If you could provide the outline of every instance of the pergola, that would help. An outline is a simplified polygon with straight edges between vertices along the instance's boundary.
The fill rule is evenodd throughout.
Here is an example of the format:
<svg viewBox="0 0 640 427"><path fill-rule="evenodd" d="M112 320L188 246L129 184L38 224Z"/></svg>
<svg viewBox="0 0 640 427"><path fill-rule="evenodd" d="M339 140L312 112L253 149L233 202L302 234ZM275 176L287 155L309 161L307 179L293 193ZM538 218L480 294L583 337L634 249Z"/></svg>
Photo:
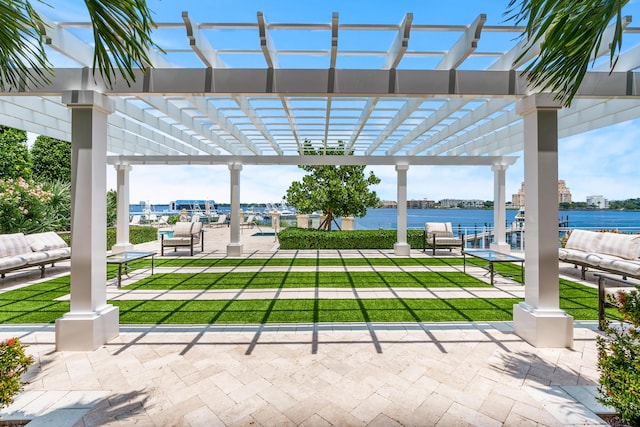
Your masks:
<svg viewBox="0 0 640 427"><path fill-rule="evenodd" d="M572 346L574 319L559 308L557 240L558 232L558 139L638 117L640 112L638 74L633 71L640 65L640 45L622 52L614 73L609 73L607 57L614 27L607 29L595 67L587 75L571 108L562 108L552 95L530 88L518 71L538 53L536 45L523 57L527 41L514 42L522 27L485 25L486 15L480 15L469 26L418 25L409 13L399 24L342 24L336 12L328 23L269 23L260 11L254 23L195 23L186 11L179 22L160 23L154 35L172 42L163 47L166 53L150 52L153 68L136 71L137 81L130 86L121 81L110 87L91 73L93 53L89 22L50 22L42 29L56 71L51 83L40 87L22 86L0 94L2 124L72 142L72 217L71 310L56 322L56 345L59 350L93 350L118 335L118 308L107 304L105 286L106 164L114 165L118 174L118 242L113 251L128 251L129 170L139 164L221 164L229 165L232 213L239 210L242 165L357 164L395 166L397 172L398 236L394 250L397 255L409 255L406 237L406 205L407 175L413 165L484 165L493 169L496 235L492 248L509 251L505 239L505 170L518 159L512 155L524 151L526 197L526 300L514 307L514 331L536 347ZM305 156L299 153L306 138L320 151L342 139L353 156ZM232 215L228 255L242 255L238 216ZM624 24L627 34L639 33L626 17ZM448 44L445 48L432 48L425 40ZM306 47L286 48L293 39ZM490 50L480 49L485 37Z"/></svg>

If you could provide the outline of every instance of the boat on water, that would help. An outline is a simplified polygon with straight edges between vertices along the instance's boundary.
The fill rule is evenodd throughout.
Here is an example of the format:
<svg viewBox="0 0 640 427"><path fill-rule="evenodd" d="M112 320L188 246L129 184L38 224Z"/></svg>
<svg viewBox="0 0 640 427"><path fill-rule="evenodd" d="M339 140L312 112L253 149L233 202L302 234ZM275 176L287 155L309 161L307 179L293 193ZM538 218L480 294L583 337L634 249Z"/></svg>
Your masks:
<svg viewBox="0 0 640 427"><path fill-rule="evenodd" d="M266 206L263 212L263 215L270 218L273 211L277 211L280 215L280 219L295 219L297 213L293 207L289 206L285 200L281 200L283 201L272 203L266 203Z"/></svg>
<svg viewBox="0 0 640 427"><path fill-rule="evenodd" d="M525 223L525 207L520 207L517 214L515 215L514 220L512 224L512 229L524 229ZM558 224L560 228L565 228L569 226L568 217L566 219L558 218Z"/></svg>

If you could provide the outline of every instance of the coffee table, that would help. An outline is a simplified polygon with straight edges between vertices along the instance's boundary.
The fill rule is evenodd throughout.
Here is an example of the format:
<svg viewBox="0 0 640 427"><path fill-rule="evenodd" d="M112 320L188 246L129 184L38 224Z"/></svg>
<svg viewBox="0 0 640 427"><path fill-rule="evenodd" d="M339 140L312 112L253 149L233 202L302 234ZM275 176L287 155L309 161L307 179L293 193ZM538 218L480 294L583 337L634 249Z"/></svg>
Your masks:
<svg viewBox="0 0 640 427"><path fill-rule="evenodd" d="M154 260L155 252L126 251L119 253L113 254L106 257L107 264L114 264L118 265L117 280L117 284L118 288L121 288L121 278L123 270L123 265L125 270L125 275L129 271L128 264L130 262L149 257L151 257L152 264L151 268L151 272L153 275L154 265Z"/></svg>
<svg viewBox="0 0 640 427"><path fill-rule="evenodd" d="M522 283L524 286L524 259L522 258L503 253L493 250L463 250L462 253L464 258L463 263L463 270L466 274L466 257L467 255L487 262L487 264L490 276L490 284L494 286L494 277L497 273L503 276L520 277L522 278ZM521 274L514 274L513 272L509 272L509 274L501 274L495 270L494 264L499 263L521 263Z"/></svg>

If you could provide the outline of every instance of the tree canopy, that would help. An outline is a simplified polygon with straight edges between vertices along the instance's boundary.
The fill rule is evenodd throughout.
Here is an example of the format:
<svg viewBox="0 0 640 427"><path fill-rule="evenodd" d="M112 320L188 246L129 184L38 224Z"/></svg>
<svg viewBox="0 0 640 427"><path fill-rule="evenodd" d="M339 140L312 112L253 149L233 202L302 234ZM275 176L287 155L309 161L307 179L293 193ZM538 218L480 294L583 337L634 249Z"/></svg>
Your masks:
<svg viewBox="0 0 640 427"><path fill-rule="evenodd" d="M371 191L369 187L380 183L380 179L371 171L367 177L364 172L366 165L346 165L342 166L330 165L300 165L299 167L307 172L301 182L293 182L287 190L286 195L287 201L300 213L307 214L317 211L322 211L326 218L320 225L320 229L331 229L331 223L335 221L334 217L346 217L350 216L361 217L365 216L368 207L376 207L381 203L375 191ZM303 155L352 155L354 152L347 152L343 142L339 140L337 146L316 151L310 141L304 140Z"/></svg>
<svg viewBox="0 0 640 427"><path fill-rule="evenodd" d="M0 179L4 180L21 178L30 179L32 175L32 162L27 143L27 136L25 131L20 130L3 126L0 126Z"/></svg>
<svg viewBox="0 0 640 427"><path fill-rule="evenodd" d="M529 42L526 50L518 60L524 56L540 41L540 53L525 67L524 72L532 85L543 90L549 90L556 93L556 98L568 106L574 98L591 62L595 59L594 53L599 50L604 32L611 22L615 22L615 30L610 52L610 68L613 70L622 46L622 9L630 0L510 0L506 15L509 20L513 20L517 24L525 23L525 29L520 36Z"/></svg>
<svg viewBox="0 0 640 427"><path fill-rule="evenodd" d="M36 139L31 149L31 153L33 165L33 175L35 180L40 181L56 181L71 182L71 143L66 141L61 140L40 135Z"/></svg>

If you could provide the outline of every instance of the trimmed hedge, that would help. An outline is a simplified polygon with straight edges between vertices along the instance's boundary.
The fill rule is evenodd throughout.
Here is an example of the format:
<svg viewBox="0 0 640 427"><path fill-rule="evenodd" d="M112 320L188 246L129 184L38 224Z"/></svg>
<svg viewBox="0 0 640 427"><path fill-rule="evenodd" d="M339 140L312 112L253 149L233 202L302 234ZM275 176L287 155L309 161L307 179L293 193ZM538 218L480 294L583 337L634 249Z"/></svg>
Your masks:
<svg viewBox="0 0 640 427"><path fill-rule="evenodd" d="M158 240L158 232L157 228L149 226L129 226L129 239L131 244L138 244ZM107 250L111 250L112 246L116 244L117 240L117 230L114 228L107 228Z"/></svg>
<svg viewBox="0 0 640 427"><path fill-rule="evenodd" d="M280 249L392 249L397 241L397 230L378 230L328 231L312 229L304 229L293 227L289 227L278 233L278 239L280 243ZM407 230L407 242L413 248L422 248L423 242L423 230Z"/></svg>

